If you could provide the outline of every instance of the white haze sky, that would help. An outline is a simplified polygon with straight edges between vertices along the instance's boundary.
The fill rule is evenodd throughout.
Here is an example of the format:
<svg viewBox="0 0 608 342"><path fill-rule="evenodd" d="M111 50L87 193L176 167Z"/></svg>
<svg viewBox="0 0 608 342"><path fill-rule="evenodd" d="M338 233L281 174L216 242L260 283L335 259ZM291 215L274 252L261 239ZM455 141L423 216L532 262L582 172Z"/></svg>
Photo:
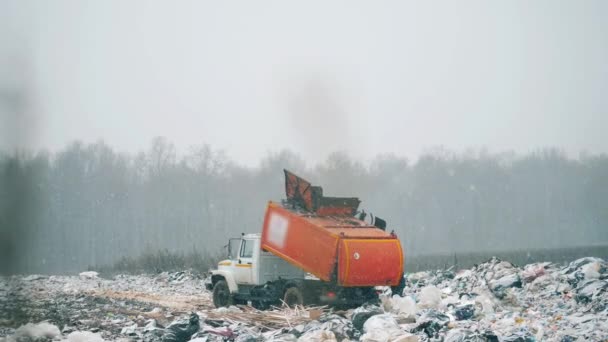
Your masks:
<svg viewBox="0 0 608 342"><path fill-rule="evenodd" d="M608 1L300 1L40 1L0 0L0 148L60 149L75 138L90 143L101 139L118 150L134 152L148 147L153 136L165 136L184 152L189 145L208 143L242 164L254 165L269 152L289 148L311 163L324 159L330 151L342 150L366 160L382 152L415 158L430 147L441 145L459 152L470 147L527 152L546 146L560 147L574 157L582 150L595 153L608 151Z"/></svg>

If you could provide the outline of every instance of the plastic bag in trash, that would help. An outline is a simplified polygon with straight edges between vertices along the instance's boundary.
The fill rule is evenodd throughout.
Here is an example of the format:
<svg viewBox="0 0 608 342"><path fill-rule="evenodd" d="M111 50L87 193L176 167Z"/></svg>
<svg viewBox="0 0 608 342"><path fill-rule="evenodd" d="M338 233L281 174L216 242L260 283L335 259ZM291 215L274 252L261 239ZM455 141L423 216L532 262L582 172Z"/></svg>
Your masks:
<svg viewBox="0 0 608 342"><path fill-rule="evenodd" d="M577 287L579 281L586 279L596 279L607 273L608 267L608 263L602 259L593 257L586 257L575 260L561 270L561 274L566 276L567 280L573 287Z"/></svg>
<svg viewBox="0 0 608 342"><path fill-rule="evenodd" d="M450 318L446 315L438 311L434 310L430 310L421 316L418 322L420 322L412 331L413 333L423 331L429 337L436 337L441 330L450 322Z"/></svg>
<svg viewBox="0 0 608 342"><path fill-rule="evenodd" d="M398 296L394 296L390 299L391 303L392 312L399 315L408 316L414 316L419 312L417 305L415 301L412 297L408 296L402 297Z"/></svg>
<svg viewBox="0 0 608 342"><path fill-rule="evenodd" d="M303 341L324 342L335 342L339 341L336 338L336 337L332 331L324 330L312 330L305 333L297 339L299 340L297 341Z"/></svg>
<svg viewBox="0 0 608 342"><path fill-rule="evenodd" d="M382 314L380 315L376 315L371 317L364 323L363 330L365 334L361 336L360 341L388 341L404 335L404 331L401 330L396 320L389 314Z"/></svg>
<svg viewBox="0 0 608 342"><path fill-rule="evenodd" d="M262 341L262 339L255 335L245 333L247 334L239 334L234 340L234 342L253 342Z"/></svg>
<svg viewBox="0 0 608 342"><path fill-rule="evenodd" d="M442 292L436 286L430 285L422 288L418 297L419 300L418 305L421 308L436 308L440 304L442 297Z"/></svg>
<svg viewBox="0 0 608 342"><path fill-rule="evenodd" d="M500 278L492 280L489 283L490 289L495 296L502 299L506 296L506 290L513 287L522 288L522 283L520 278L517 273L513 273L504 276Z"/></svg>
<svg viewBox="0 0 608 342"><path fill-rule="evenodd" d="M299 335L297 336L293 334L286 331L288 329L277 329L279 330L268 331L261 334L261 337L263 341L289 342L293 342L297 341Z"/></svg>
<svg viewBox="0 0 608 342"><path fill-rule="evenodd" d="M582 303L589 303L600 294L608 289L608 282L602 280L594 279L584 280L584 281L580 283L576 290L577 294L575 298L577 302Z"/></svg>
<svg viewBox="0 0 608 342"><path fill-rule="evenodd" d="M199 316L195 313L191 313L188 319L174 321L166 328L165 333L163 337L163 342L178 342L189 341L194 334L199 331L200 327Z"/></svg>
<svg viewBox="0 0 608 342"><path fill-rule="evenodd" d="M365 323L363 327L363 332L368 332L374 330L383 330L400 329L397 322L392 315L388 314L382 314L380 315L376 315L369 318Z"/></svg>
<svg viewBox="0 0 608 342"><path fill-rule="evenodd" d="M54 325L47 322L42 322L37 324L29 323L23 325L16 329L14 337L18 339L21 338L25 340L30 340L47 339L51 339L61 335L61 333L58 327Z"/></svg>
<svg viewBox="0 0 608 342"><path fill-rule="evenodd" d="M70 333L67 337L67 341L70 342L104 342L107 341L103 339L100 334L96 333L93 333L89 331L77 331Z"/></svg>
<svg viewBox="0 0 608 342"><path fill-rule="evenodd" d="M333 314L331 315L323 316L320 320L321 323L318 329L321 330L331 331L335 336L335 338L341 341L345 339L356 339L360 336L360 332L356 329L351 321L343 317Z"/></svg>
<svg viewBox="0 0 608 342"><path fill-rule="evenodd" d="M370 306L366 305L358 308L353 311L351 319L353 324L354 328L361 331L365 322L371 317L376 315L383 314L383 310L376 306ZM394 297L402 299L400 298L402 297L396 296Z"/></svg>
<svg viewBox="0 0 608 342"><path fill-rule="evenodd" d="M521 273L521 277L524 282L529 283L533 281L537 278L541 276L545 275L545 269L552 264L548 262L543 262L541 263L537 263L526 265L524 269Z"/></svg>
<svg viewBox="0 0 608 342"><path fill-rule="evenodd" d="M518 333L508 336L503 336L501 339L502 342L536 342L536 340L534 336L527 333Z"/></svg>
<svg viewBox="0 0 608 342"><path fill-rule="evenodd" d="M264 341L271 342L296 342L298 339L295 335L287 333L281 333L283 334L274 335L264 339Z"/></svg>
<svg viewBox="0 0 608 342"><path fill-rule="evenodd" d="M205 335L201 337L197 337L191 340L188 341L190 342L224 342L224 340L221 336L213 335Z"/></svg>
<svg viewBox="0 0 608 342"><path fill-rule="evenodd" d="M463 329L451 329L447 334L443 342L485 342L488 340L484 336L478 333Z"/></svg>

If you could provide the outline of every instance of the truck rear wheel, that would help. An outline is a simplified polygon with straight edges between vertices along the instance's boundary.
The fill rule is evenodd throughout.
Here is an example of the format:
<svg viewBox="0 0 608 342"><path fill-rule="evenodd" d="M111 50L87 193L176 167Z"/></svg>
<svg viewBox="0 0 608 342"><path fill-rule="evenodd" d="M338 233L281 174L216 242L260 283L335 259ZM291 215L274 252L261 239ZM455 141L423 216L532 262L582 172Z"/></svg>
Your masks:
<svg viewBox="0 0 608 342"><path fill-rule="evenodd" d="M255 309L260 310L265 310L269 308L270 306L265 301L261 301L262 300L258 301L252 301L252 305Z"/></svg>
<svg viewBox="0 0 608 342"><path fill-rule="evenodd" d="M213 302L216 308L229 306L233 304L233 300L228 286L225 280L220 280L216 282L213 288Z"/></svg>
<svg viewBox="0 0 608 342"><path fill-rule="evenodd" d="M283 301L290 307L294 307L297 305L303 305L303 296L301 290L296 287L290 287L285 291Z"/></svg>

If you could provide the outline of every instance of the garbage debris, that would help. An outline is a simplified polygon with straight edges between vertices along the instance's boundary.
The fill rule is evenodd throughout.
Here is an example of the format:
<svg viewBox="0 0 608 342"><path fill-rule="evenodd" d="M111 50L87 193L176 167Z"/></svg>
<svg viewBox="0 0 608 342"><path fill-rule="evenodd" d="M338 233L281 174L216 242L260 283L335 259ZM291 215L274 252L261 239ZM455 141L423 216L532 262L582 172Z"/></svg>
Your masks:
<svg viewBox="0 0 608 342"><path fill-rule="evenodd" d="M423 288L420 292L419 297L419 301L418 306L421 308L436 308L440 304L442 296L442 292L434 285L430 285Z"/></svg>
<svg viewBox="0 0 608 342"><path fill-rule="evenodd" d="M445 337L444 342L486 342L488 338L479 333L464 329L453 329L448 332Z"/></svg>
<svg viewBox="0 0 608 342"><path fill-rule="evenodd" d="M87 271L79 273L79 277L82 279L97 279L99 274L97 273L99 272L91 271Z"/></svg>
<svg viewBox="0 0 608 342"><path fill-rule="evenodd" d="M269 310L261 311L249 306L242 306L233 310L221 310L226 308L213 309L206 313L207 317L206 322L210 320L227 321L238 323L250 326L263 326L267 328L273 328L292 327L296 325L313 321L309 316L309 311L323 310L326 307L310 307L306 308L299 306L292 308L276 308Z"/></svg>
<svg viewBox="0 0 608 342"><path fill-rule="evenodd" d="M360 335L360 332L355 328L353 323L349 320L345 318L335 314L330 314L320 318L320 322L322 322L320 328L324 330L328 330L333 332L336 338L340 341L353 339L357 339Z"/></svg>
<svg viewBox="0 0 608 342"><path fill-rule="evenodd" d="M450 321L450 317L438 311L434 310L429 310L423 314L417 322L418 325L411 332L423 332L430 338L437 337L439 333Z"/></svg>
<svg viewBox="0 0 608 342"><path fill-rule="evenodd" d="M524 282L529 283L533 281L539 277L543 275L545 275L545 268L552 264L551 263L545 262L543 263L538 263L526 265L524 269L521 273L521 277Z"/></svg>
<svg viewBox="0 0 608 342"><path fill-rule="evenodd" d="M165 341L233 341L242 342L265 341L392 341L411 342L442 341L446 342L509 341L603 341L608 339L608 264L599 258L581 258L568 264L536 263L519 267L495 257L470 269L429 271L407 274L403 298L379 289L382 305L367 305L345 311L322 306L304 307L275 307L262 311L242 303L232 307L217 309L213 306L210 293L205 287L204 276L188 271L150 275L118 275L112 278L85 276L41 276L35 275L0 277L0 340L10 341L47 340L75 342L128 341L160 342Z"/></svg>
<svg viewBox="0 0 608 342"><path fill-rule="evenodd" d="M336 342L338 341L335 336L333 332L325 330L311 330L304 334L299 338L298 337L298 341L305 341L326 342Z"/></svg>
<svg viewBox="0 0 608 342"><path fill-rule="evenodd" d="M37 324L29 323L18 328L15 332L14 337L19 338L29 338L33 340L45 338L52 339L56 337L62 335L58 327L54 325L47 322L42 322Z"/></svg>
<svg viewBox="0 0 608 342"><path fill-rule="evenodd" d="M168 326L163 337L163 342L180 342L189 341L194 334L199 331L200 327L199 316L195 313L191 313L188 319L181 320L175 321Z"/></svg>
<svg viewBox="0 0 608 342"><path fill-rule="evenodd" d="M402 297L395 295L391 297L390 303L390 309L386 311L392 312L400 316L411 317L415 317L419 310L417 305L415 301L412 297L408 296Z"/></svg>
<svg viewBox="0 0 608 342"><path fill-rule="evenodd" d="M371 317L375 315L384 314L383 310L378 307L374 306L363 306L354 310L352 314L352 323L355 328L361 331L365 322ZM402 297L396 296L398 299Z"/></svg>
<svg viewBox="0 0 608 342"><path fill-rule="evenodd" d="M365 323L363 327L365 334L361 336L361 341L392 341L404 335L409 335L401 329L393 316L389 314L384 314L380 315L376 315L369 318Z"/></svg>
<svg viewBox="0 0 608 342"><path fill-rule="evenodd" d="M103 342L105 341L99 334L87 331L75 331L77 332L73 332L68 335L66 341L69 342Z"/></svg>
<svg viewBox="0 0 608 342"><path fill-rule="evenodd" d="M475 306L472 304L468 304L464 305L461 305L455 308L454 312L454 316L455 316L457 320L467 320L472 318L475 314Z"/></svg>

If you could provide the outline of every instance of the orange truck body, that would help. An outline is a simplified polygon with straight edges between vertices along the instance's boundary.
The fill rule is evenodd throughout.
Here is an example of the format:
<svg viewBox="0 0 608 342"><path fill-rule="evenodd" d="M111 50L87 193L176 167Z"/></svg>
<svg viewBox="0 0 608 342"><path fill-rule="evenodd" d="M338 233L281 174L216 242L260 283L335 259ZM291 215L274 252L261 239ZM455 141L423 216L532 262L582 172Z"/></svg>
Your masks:
<svg viewBox="0 0 608 342"><path fill-rule="evenodd" d="M265 216L261 240L262 249L272 253L324 281L333 282L342 287L397 286L403 276L404 257L400 242L396 235L384 231L352 216L342 215L334 210L326 209L313 212L289 208L277 203L269 202Z"/></svg>

